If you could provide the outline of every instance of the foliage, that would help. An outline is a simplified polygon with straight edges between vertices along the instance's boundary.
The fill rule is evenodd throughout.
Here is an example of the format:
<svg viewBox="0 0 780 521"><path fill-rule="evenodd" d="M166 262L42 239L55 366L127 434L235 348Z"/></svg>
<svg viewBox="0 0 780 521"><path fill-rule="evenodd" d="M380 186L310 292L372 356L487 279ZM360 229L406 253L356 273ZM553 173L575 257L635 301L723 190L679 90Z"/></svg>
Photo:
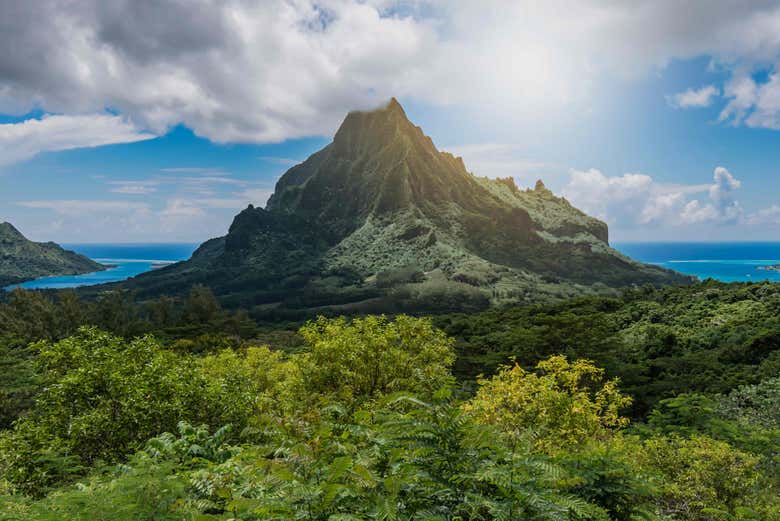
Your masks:
<svg viewBox="0 0 780 521"><path fill-rule="evenodd" d="M172 298L139 304L127 293L106 294L93 304L64 293L56 301L38 293L16 292L0 308L0 363L14 373L0 384L6 430L0 432L0 519L225 520L490 520L635 521L642 519L693 521L775 521L780 519L779 399L772 310L780 310L774 288L762 284L723 286L706 283L694 289L634 290L621 299L585 299L563 304L434 319L459 339L457 344L430 320L410 317L319 318L296 332L258 328L242 315L223 312L205 289L194 289L188 306ZM497 374L470 383L463 374L495 364ZM631 402L626 389L642 402L630 427L622 412ZM110 333L76 325L91 320L110 322ZM454 360L453 345L459 350L457 385L450 372ZM514 366L503 365L510 354L518 355Z"/></svg>
<svg viewBox="0 0 780 521"><path fill-rule="evenodd" d="M221 389L211 386L190 356L181 356L164 349L152 338L144 337L128 342L98 330L85 328L72 337L55 343L42 342L34 346L38 353L36 362L43 381L43 388L36 398L35 405L28 415L15 423L13 430L0 438L0 468L4 469L7 478L23 491L36 492L79 471L82 465L92 465L100 460L114 461L133 451L155 434L173 429L178 422L185 419L198 422L221 423L227 418L234 419L234 415L228 414L234 403L234 396L225 396Z"/></svg>
<svg viewBox="0 0 780 521"><path fill-rule="evenodd" d="M341 408L331 407L331 414L302 438L281 437L266 445L241 448L228 446L222 430L210 436L204 429L181 424L179 437L167 433L152 440L124 466L93 474L84 484L52 494L40 501L29 502L18 499L6 502L7 519L53 519L58 515L73 519L192 519L303 520L366 519L406 520L413 519L536 519L540 520L609 519L604 510L562 490L561 470L537 457L506 451L486 429L475 425L448 399L429 404L410 397L394 397L370 417L364 412L350 419ZM115 507L110 518L108 504Z"/></svg>
<svg viewBox="0 0 780 521"><path fill-rule="evenodd" d="M456 350L458 357L453 370L457 377L467 380L479 374L492 374L511 357L526 368L553 355L562 354L571 359L586 358L604 368L609 378L619 377L622 389L634 399L631 416L644 417L658 401L684 393L725 394L741 385L752 385L780 375L780 285L768 282L727 284L714 281L706 281L697 285L656 289L645 287L626 291L621 298L586 297L560 303L495 309L476 314L439 316L434 320L435 325L457 339Z"/></svg>
<svg viewBox="0 0 780 521"><path fill-rule="evenodd" d="M644 457L646 465L660 472L663 477L663 483L658 503L663 514L691 521L708 521L714 519L764 520L780 519L780 511L776 502L772 510L761 513L762 507L758 503L767 491L763 488L767 485L758 469L758 457L734 448L726 443L698 435L688 438L675 437L653 438L645 443Z"/></svg>
<svg viewBox="0 0 780 521"><path fill-rule="evenodd" d="M554 356L536 365L538 374L526 372L519 365L503 367L492 379L478 379L480 387L475 397L464 405L464 409L482 423L494 425L514 439L530 438L535 448L547 452L553 452L564 447L583 443L607 435L607 430L625 426L629 420L620 416L620 410L629 405L631 400L618 391L616 380L604 381L604 371L585 359L570 363L564 356Z"/></svg>
<svg viewBox="0 0 780 521"><path fill-rule="evenodd" d="M780 429L780 410L777 406L780 401L780 376L762 381L758 384L739 387L719 402L719 412L728 417L733 418L741 424L754 425L767 429Z"/></svg>
<svg viewBox="0 0 780 521"><path fill-rule="evenodd" d="M298 358L306 389L312 393L333 394L337 400L353 403L400 391L408 391L427 396L450 380L450 367L454 359L451 340L440 331L433 328L428 319L418 319L401 315L392 321L382 316L372 316L356 319L350 322L343 318L330 320L321 318L304 326L299 332L311 351Z"/></svg>
<svg viewBox="0 0 780 521"><path fill-rule="evenodd" d="M654 502L659 491L654 470L641 468L637 463L637 456L642 450L641 442L638 438L617 433L604 439L590 440L564 451L560 451L556 458L556 462L567 471L570 481L567 491L597 505L606 510L610 518L619 521L626 521L638 519L652 519L655 508Z"/></svg>
<svg viewBox="0 0 780 521"><path fill-rule="evenodd" d="M132 293L118 291L104 294L94 301L83 300L72 290L58 292L55 299L40 291L14 290L4 296L0 292L0 367L8 377L0 380L0 428L7 428L30 408L34 396L41 386L34 364L36 353L28 345L40 341L58 341L74 334L81 326L97 326L101 329L126 338L152 333L161 343L174 345L175 349L185 353L199 353L212 352L241 345L241 339L255 335L258 331L255 324L242 312L226 313L206 288L196 286L186 299L180 300L163 297L157 300L138 304Z"/></svg>

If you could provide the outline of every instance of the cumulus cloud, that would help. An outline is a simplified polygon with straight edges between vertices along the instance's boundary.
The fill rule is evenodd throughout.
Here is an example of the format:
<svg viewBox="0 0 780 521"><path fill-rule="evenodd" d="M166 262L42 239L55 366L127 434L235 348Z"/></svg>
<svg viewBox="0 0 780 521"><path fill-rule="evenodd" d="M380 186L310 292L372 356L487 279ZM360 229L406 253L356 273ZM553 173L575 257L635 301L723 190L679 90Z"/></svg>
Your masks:
<svg viewBox="0 0 780 521"><path fill-rule="evenodd" d="M635 221L640 217L636 214L637 208L644 208L655 190L654 182L651 177L643 174L626 174L616 177L608 177L596 168L584 171L572 170L569 182L563 190L563 195L573 202L577 206L592 215L609 222L616 222Z"/></svg>
<svg viewBox="0 0 780 521"><path fill-rule="evenodd" d="M92 114L90 115L49 115L39 119L31 119L18 123L0 124L0 166L24 160L46 151L58 151L79 148L140 141L153 138L154 135L140 130L124 117L107 114ZM2 95L2 88L0 88L0 98Z"/></svg>
<svg viewBox="0 0 780 521"><path fill-rule="evenodd" d="M126 1L12 0L0 3L0 113L22 114L33 108L64 114L99 113L109 106L158 135L179 122L216 142L272 142L294 137L331 134L347 109L371 107L393 95L446 104L494 105L518 115L548 116L551 109L584 103L615 78L643 74L676 60L708 55L718 67L733 72L733 83L723 88L730 101L724 118L743 112L746 124L776 128L778 85L773 75L746 97L736 92L755 67L772 67L780 55L780 4L760 0L680 3L672 0L630 2L555 0L540 2L404 0L266 0L258 3L241 0L175 0L168 2ZM694 104L703 102L707 93L690 91Z"/></svg>
<svg viewBox="0 0 780 521"><path fill-rule="evenodd" d="M672 95L667 97L667 101L673 106L679 108L698 108L707 107L711 105L713 101L720 93L719 89L713 85L709 85L698 89L692 89L690 88L683 92Z"/></svg>
<svg viewBox="0 0 780 521"><path fill-rule="evenodd" d="M734 177L726 168L719 166L714 171L714 184L710 187L709 194L710 200L718 215L730 218L739 212L739 204L734 198L734 194L741 186L741 182Z"/></svg>
<svg viewBox="0 0 780 521"><path fill-rule="evenodd" d="M736 199L736 193L742 184L725 168L719 166L713 172L713 183L702 185L674 185L659 183L650 176L643 174L625 174L621 176L610 177L595 169L584 171L573 171L563 193L574 205L610 223L625 228L653 224L678 225L706 223L717 224L732 224L745 221L743 208ZM706 194L708 198L702 199L696 194Z"/></svg>
<svg viewBox="0 0 780 521"><path fill-rule="evenodd" d="M725 94L731 99L719 116L721 120L730 120L735 124L743 123L748 126L780 130L780 77L776 71L768 75L767 82L759 84L751 76L743 75L734 78L727 84Z"/></svg>
<svg viewBox="0 0 780 521"><path fill-rule="evenodd" d="M421 64L427 39L434 37L428 24L409 17L383 16L378 7L361 2L272 0L261 2L195 0L166 2L90 1L75 3L58 0L43 0L34 3L15 1L0 3L0 111L22 112L39 105L49 112L96 111L110 105L159 134L181 122L200 135L218 142L272 142L300 136L330 133L347 108L369 107L401 88L400 83Z"/></svg>

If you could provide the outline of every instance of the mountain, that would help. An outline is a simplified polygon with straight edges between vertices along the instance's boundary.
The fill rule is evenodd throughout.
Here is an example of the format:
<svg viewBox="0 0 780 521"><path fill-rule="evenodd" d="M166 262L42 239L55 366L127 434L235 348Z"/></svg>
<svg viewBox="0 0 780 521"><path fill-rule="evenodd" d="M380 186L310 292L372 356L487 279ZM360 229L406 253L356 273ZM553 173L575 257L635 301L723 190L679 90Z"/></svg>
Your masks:
<svg viewBox="0 0 780 521"><path fill-rule="evenodd" d="M0 224L0 288L13 284L45 276L70 275L80 274L104 270L104 266L74 252L65 250L53 242L41 243L32 242L27 239L13 226L9 223L4 222Z"/></svg>
<svg viewBox="0 0 780 521"><path fill-rule="evenodd" d="M608 225L574 208L566 199L555 196L540 180L532 190L520 190L512 179L489 179L469 173L461 158L437 149L430 137L408 120L401 105L395 99L375 111L349 113L330 144L281 176L265 209L250 206L236 216L226 236L205 242L186 262L143 275L126 283L144 295L181 292L196 282L210 286L225 303L252 307L258 314L330 308L339 310L468 309L494 303L546 300L637 284L671 284L691 282L690 278L659 267L636 262L608 246Z"/></svg>

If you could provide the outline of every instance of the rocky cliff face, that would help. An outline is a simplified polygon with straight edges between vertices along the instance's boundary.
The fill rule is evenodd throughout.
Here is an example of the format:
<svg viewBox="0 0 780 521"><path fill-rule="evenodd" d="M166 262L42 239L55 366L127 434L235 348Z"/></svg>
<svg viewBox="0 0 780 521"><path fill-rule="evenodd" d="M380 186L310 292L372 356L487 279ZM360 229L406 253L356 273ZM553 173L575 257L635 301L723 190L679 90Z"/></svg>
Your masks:
<svg viewBox="0 0 780 521"><path fill-rule="evenodd" d="M310 309L325 306L352 306L367 302L406 308L425 308L437 300L451 304L538 300L636 284L684 283L690 280L680 274L631 260L609 247L607 225L581 212L538 182L534 189L520 190L511 179L489 179L471 175L461 159L437 149L431 139L409 120L395 98L375 111L350 113L336 133L333 142L281 177L266 209L250 207L236 217L226 237L206 242L190 261L137 278L130 284L150 294L185 288L196 282L206 283L229 302L276 308Z"/></svg>
<svg viewBox="0 0 780 521"><path fill-rule="evenodd" d="M103 270L105 267L81 255L63 249L54 243L36 243L28 240L9 222L0 223L0 288L9 285L45 276L74 275Z"/></svg>

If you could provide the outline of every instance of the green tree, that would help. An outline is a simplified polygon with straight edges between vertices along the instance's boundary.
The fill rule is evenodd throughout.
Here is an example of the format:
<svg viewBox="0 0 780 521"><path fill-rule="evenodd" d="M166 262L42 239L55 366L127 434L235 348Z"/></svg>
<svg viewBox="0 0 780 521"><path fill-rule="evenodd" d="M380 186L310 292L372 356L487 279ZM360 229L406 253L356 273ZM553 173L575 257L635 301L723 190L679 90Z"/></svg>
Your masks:
<svg viewBox="0 0 780 521"><path fill-rule="evenodd" d="M14 425L14 430L0 437L0 465L6 476L22 490L36 492L78 469L82 465L89 465L100 459L114 461L132 452L153 435L173 429L179 421L187 419L200 422L221 421L215 411L221 410L221 399L207 395L208 386L193 360L165 350L153 339L146 337L128 342L95 329L85 328L72 337L55 343L42 342L35 346L38 351L37 365L43 380L43 388L29 414Z"/></svg>
<svg viewBox="0 0 780 521"><path fill-rule="evenodd" d="M400 315L392 321L383 316L370 316L349 321L344 318L332 319L320 318L301 327L300 334L311 351L297 358L308 392L334 395L337 400L353 403L400 391L429 395L451 380L450 368L454 360L453 341L442 332L433 327L430 320Z"/></svg>
<svg viewBox="0 0 780 521"><path fill-rule="evenodd" d="M697 435L689 438L675 436L653 438L646 441L642 456L646 465L652 470L660 473L663 479L657 505L661 512L674 518L689 521L710 521L714 519L765 521L779 518L780 512L775 497L773 511L764 509L772 499L759 468L759 457L739 450L725 442L714 440L706 436ZM770 498L764 496L765 490Z"/></svg>
<svg viewBox="0 0 780 521"><path fill-rule="evenodd" d="M184 303L184 313L188 322L192 324L209 324L224 319L224 313L219 303L213 293L208 287L199 284L192 287L189 294Z"/></svg>
<svg viewBox="0 0 780 521"><path fill-rule="evenodd" d="M583 443L606 434L608 430L625 426L628 420L620 415L620 410L631 404L631 399L619 392L616 380L605 380L604 371L585 359L570 363L564 356L554 356L537 364L537 373L527 372L518 365L504 367L491 379L479 379L479 388L475 397L464 405L464 409L481 423L494 425L514 439L532 439L534 447L543 451L553 453L564 447Z"/></svg>

